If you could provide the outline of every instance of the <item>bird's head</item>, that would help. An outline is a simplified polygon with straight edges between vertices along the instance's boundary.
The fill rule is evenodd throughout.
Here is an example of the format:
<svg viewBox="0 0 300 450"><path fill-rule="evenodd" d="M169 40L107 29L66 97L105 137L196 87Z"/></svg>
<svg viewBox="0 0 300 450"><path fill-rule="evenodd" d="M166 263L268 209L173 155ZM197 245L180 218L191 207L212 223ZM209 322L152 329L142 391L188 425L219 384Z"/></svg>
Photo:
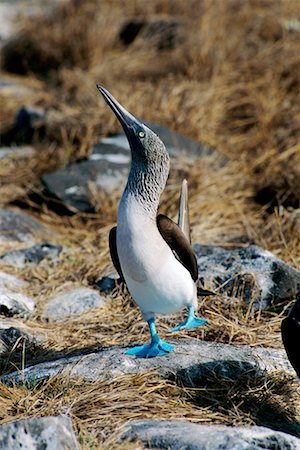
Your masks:
<svg viewBox="0 0 300 450"><path fill-rule="evenodd" d="M96 86L116 116L123 128L130 146L132 158L132 168L141 172L154 172L153 176L165 177L164 184L166 180L169 172L169 156L165 146L159 137L145 125L138 120L123 107L106 89L99 85Z"/></svg>

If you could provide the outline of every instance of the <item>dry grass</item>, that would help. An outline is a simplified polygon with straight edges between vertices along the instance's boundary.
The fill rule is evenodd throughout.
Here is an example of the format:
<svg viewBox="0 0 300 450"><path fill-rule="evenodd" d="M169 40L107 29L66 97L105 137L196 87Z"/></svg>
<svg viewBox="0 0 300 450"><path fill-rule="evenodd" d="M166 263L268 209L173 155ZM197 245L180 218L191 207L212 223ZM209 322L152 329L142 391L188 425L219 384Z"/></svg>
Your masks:
<svg viewBox="0 0 300 450"><path fill-rule="evenodd" d="M41 317L42 304L53 295L75 284L88 286L112 269L107 246L108 231L115 220L121 189L107 197L92 187L91 191L96 213L92 215L57 216L44 202L36 204L29 192L41 195L40 175L86 155L94 141L117 130L116 121L97 93L95 83L102 83L137 117L162 123L194 139L203 141L228 157L228 164L220 168L216 156L207 157L195 164L183 159L173 165L168 184L161 201L161 211L176 219L180 181L185 175L189 180L192 233L194 242L222 244L229 247L254 243L268 249L293 266L300 268L300 81L299 31L289 31L289 20L300 19L299 3L291 0L168 1L71 1L53 16L23 22L22 38L2 59L3 68L18 70L21 74L7 76L27 87L21 95L13 96L7 91L0 91L0 101L4 106L0 124L3 130L11 126L16 110L25 103L47 109L46 128L32 139L37 153L27 160L0 161L0 196L2 205L21 199L33 215L54 230L56 242L64 245L64 251L57 262L44 261L37 266L19 270L1 264L1 269L18 275L31 282L25 291L37 299L37 312L27 324L37 334L43 331L48 336L44 344L26 352L25 361L41 360L106 345L124 344L147 338L146 327L127 293L119 289L109 298L105 307L60 324L46 324ZM300 405L294 382L278 373L263 379L246 374L238 380L220 380L216 374L208 374L206 380L199 380L199 389L195 390L161 379L155 373L122 377L114 381L89 384L55 378L40 386L7 388L1 384L0 409L3 422L28 416L67 413L71 415L84 448L115 448L119 426L133 418L159 417L185 419L207 423L246 424L266 424L293 432L291 424L299 421ZM213 297L200 302L200 313L210 320L204 330L182 333L182 339L196 338L220 342L281 348L280 323L290 304L281 305L284 309L253 314L238 297ZM117 38L123 23L134 18L147 21L178 20L182 25L183 33L173 49L158 50L158 38L141 33L127 48ZM1 360L1 371L9 371L24 364L23 346L21 342ZM161 320L159 326L162 336L166 335L168 326L179 319L175 316ZM1 252L10 247L2 245Z"/></svg>

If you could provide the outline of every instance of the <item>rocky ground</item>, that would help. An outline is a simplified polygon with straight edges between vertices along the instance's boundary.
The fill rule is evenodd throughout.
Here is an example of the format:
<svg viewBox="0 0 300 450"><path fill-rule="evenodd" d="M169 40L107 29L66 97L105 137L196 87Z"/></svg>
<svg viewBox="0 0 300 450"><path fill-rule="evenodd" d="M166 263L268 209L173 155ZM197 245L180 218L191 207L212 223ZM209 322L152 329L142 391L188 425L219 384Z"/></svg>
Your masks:
<svg viewBox="0 0 300 450"><path fill-rule="evenodd" d="M0 190L0 449L26 448L73 449L135 449L139 448L184 449L300 449L300 404L299 381L282 345L281 324L293 305L300 302L300 106L299 8L296 1L263 0L215 2L211 1L102 1L52 1L45 11L38 1L0 2L4 25L0 34L1 65L0 88L1 109ZM167 356L145 360L124 355L124 349L148 339L148 330L124 285L118 279L108 253L108 232L115 223L119 199L128 174L130 155L127 140L95 88L99 81L131 112L146 122L164 140L171 157L171 172L159 211L176 220L181 179L188 178L192 239L199 266L199 285L216 293L199 299L199 314L210 322L202 329L170 334L167 330L178 323L184 313L158 319L160 336L175 345L175 351Z"/></svg>

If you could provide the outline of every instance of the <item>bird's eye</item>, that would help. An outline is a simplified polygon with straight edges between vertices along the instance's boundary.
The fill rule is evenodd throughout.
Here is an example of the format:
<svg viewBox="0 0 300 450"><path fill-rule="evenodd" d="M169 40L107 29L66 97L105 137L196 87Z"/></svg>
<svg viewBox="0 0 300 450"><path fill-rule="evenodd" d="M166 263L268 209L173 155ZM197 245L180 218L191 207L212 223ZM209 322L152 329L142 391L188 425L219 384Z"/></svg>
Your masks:
<svg viewBox="0 0 300 450"><path fill-rule="evenodd" d="M140 138L144 138L145 136L145 132L144 131L140 131L138 134L138 135Z"/></svg>

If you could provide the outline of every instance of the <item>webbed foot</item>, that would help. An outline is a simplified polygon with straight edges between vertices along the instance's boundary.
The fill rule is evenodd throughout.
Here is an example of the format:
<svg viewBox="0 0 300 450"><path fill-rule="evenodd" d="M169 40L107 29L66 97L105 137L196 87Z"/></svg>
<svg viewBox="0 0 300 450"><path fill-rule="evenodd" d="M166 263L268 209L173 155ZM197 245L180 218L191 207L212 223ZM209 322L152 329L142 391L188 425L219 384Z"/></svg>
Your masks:
<svg viewBox="0 0 300 450"><path fill-rule="evenodd" d="M157 342L152 342L148 344L141 346L137 346L130 349L125 352L125 354L132 355L143 358L148 358L165 355L166 354L172 352L174 348L173 345L167 343L162 341L160 338Z"/></svg>
<svg viewBox="0 0 300 450"><path fill-rule="evenodd" d="M207 319L203 319L197 318L194 314L194 307L190 307L189 310L188 315L185 321L181 323L177 326L174 328L169 330L169 332L174 332L179 331L183 329L190 328L194 328L202 326L208 323Z"/></svg>

